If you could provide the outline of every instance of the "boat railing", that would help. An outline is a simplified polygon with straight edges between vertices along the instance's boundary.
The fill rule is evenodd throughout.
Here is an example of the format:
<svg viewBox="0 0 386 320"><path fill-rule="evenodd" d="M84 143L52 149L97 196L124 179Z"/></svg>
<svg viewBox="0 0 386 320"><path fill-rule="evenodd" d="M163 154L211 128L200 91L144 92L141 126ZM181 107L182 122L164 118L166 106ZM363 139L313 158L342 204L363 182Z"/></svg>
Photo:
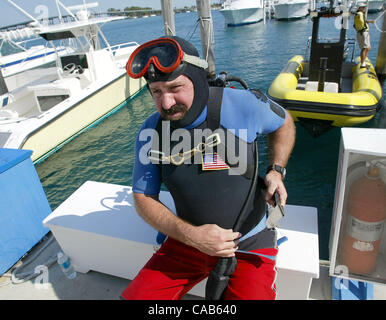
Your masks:
<svg viewBox="0 0 386 320"><path fill-rule="evenodd" d="M128 47L138 46L140 45L136 42L134 41L130 41L132 42L129 42L121 44L114 45L110 47L113 52L115 52L120 49Z"/></svg>
<svg viewBox="0 0 386 320"><path fill-rule="evenodd" d="M351 45L352 49L351 61L353 61L355 56L356 42L356 40L352 38L346 38L346 42L349 47L350 47Z"/></svg>
<svg viewBox="0 0 386 320"><path fill-rule="evenodd" d="M113 56L117 59L121 59L126 56L128 57L134 50L135 48L139 46L140 45L136 42L132 41L133 42L129 42L116 45L109 47L111 48L105 48L109 51L110 51Z"/></svg>
<svg viewBox="0 0 386 320"><path fill-rule="evenodd" d="M23 66L31 61L32 61L31 58L32 57L38 53L41 53L41 57L45 57L48 53L47 49L49 48L47 44L45 45L40 45L34 46L28 49L23 48L23 52L26 54L22 59L17 62L20 67L21 70ZM1 67L5 67L7 65L5 65ZM13 63L12 60L11 63Z"/></svg>
<svg viewBox="0 0 386 320"><path fill-rule="evenodd" d="M58 54L56 48L52 48L50 47L48 43L44 44L46 45L39 45L35 47L32 47L30 48L35 50L27 50L25 51L27 54L20 63L20 67L21 69L23 65L29 62L30 62L30 58L37 54L38 52L42 52L41 57L46 57L50 52L47 50L51 48L56 54Z"/></svg>

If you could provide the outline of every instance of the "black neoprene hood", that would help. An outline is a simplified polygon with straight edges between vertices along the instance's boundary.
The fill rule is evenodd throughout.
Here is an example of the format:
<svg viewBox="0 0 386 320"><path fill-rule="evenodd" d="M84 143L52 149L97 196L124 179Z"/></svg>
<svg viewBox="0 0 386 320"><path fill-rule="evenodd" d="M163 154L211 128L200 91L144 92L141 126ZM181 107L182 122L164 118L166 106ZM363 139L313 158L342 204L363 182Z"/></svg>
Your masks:
<svg viewBox="0 0 386 320"><path fill-rule="evenodd" d="M170 122L173 128L182 128L187 126L194 122L204 109L206 105L209 95L209 87L207 79L207 73L203 68L184 62L182 62L180 66L175 70L168 74L163 73L157 69L153 64L151 70L150 66L146 75L144 76L148 83L151 83L157 81L171 81L181 75L185 75L193 82L194 90L194 99L191 107L182 119ZM163 38L170 38L178 42L182 50L187 54L199 57L199 54L196 48L189 42L184 39L177 36L161 37Z"/></svg>

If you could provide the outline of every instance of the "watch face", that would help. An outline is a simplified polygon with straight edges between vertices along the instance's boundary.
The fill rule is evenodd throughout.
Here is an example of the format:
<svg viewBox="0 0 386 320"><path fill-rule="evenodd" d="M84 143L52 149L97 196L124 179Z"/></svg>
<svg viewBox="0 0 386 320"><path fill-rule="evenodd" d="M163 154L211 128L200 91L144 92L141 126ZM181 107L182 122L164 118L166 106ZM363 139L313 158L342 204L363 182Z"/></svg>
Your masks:
<svg viewBox="0 0 386 320"><path fill-rule="evenodd" d="M269 165L267 168L266 174L267 172L268 174L268 172L273 170L278 172L282 175L282 179L284 179L286 175L286 168L284 167L278 166L280 165L272 164L274 165Z"/></svg>
<svg viewBox="0 0 386 320"><path fill-rule="evenodd" d="M269 166L269 170L274 170L280 173L281 173L283 179L285 178L286 174L286 168L282 167L278 165L271 165L273 166Z"/></svg>

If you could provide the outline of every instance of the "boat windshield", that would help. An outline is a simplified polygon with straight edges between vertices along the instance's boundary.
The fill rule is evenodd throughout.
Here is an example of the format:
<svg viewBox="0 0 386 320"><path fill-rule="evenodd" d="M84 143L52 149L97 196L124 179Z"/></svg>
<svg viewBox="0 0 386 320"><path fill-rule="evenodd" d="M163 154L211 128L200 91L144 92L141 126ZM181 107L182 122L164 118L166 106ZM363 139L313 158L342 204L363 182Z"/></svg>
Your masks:
<svg viewBox="0 0 386 320"><path fill-rule="evenodd" d="M25 51L23 49L12 42L7 41L3 39L0 39L0 56L5 56L21 52Z"/></svg>
<svg viewBox="0 0 386 320"><path fill-rule="evenodd" d="M320 19L319 23L318 36L318 40L316 40L320 43L324 43L335 42L340 39L340 33L342 25L342 20L341 15L340 17L322 18Z"/></svg>
<svg viewBox="0 0 386 320"><path fill-rule="evenodd" d="M46 41L45 40L41 38L36 36L37 37L27 39L23 39L20 41L15 41L3 38L0 37L0 56L6 56L19 53L28 51L30 49L35 46L40 46L44 45L46 46L48 45Z"/></svg>

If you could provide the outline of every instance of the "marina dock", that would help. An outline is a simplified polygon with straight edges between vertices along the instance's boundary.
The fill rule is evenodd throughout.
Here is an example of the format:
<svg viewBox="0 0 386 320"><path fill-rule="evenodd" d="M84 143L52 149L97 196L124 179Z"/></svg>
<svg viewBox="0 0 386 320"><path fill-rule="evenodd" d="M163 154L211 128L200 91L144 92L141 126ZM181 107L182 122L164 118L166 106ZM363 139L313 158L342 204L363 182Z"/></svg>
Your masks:
<svg viewBox="0 0 386 320"><path fill-rule="evenodd" d="M65 277L58 264L55 264L49 268L48 278L48 282L43 283L43 278L37 278L18 284L11 284L9 277L4 276L0 277L0 300L120 300L119 296L130 282L130 280L107 274L95 271L91 271L85 274L78 273L75 279L70 280ZM313 300L332 300L332 289L333 281L329 274L329 261L321 260L319 270L319 278L312 281L308 299ZM55 239L38 257L31 266L22 272L30 272L37 266L42 265L61 249ZM385 285L374 285L373 300L386 300L386 290ZM182 300L204 300L202 296L187 294ZM45 239L34 248L31 255L38 251L49 239Z"/></svg>
<svg viewBox="0 0 386 320"><path fill-rule="evenodd" d="M0 300L119 300L119 296L142 265L157 248L156 238L157 232L145 224L136 214L131 203L130 188L122 186L89 181L85 184L43 221L45 226L50 226L53 233L49 232L40 243L33 248L25 258L18 262L16 268L26 264L16 275L25 275L36 270L42 270L39 275L30 280L16 284L7 276L0 277ZM279 245L278 268L278 300L332 300L332 286L339 282L329 275L329 261L318 260L316 210L309 207L288 206L286 210L286 218L281 221L279 228L280 237L287 237L286 241ZM73 264L78 271L75 279L67 279L56 262L47 268L47 263L60 251L64 251L72 258ZM203 284L200 284L185 296L183 300L203 300ZM374 285L373 300L386 300L386 285ZM169 195L163 192L160 200L171 206ZM119 230L132 228L131 232L123 233Z"/></svg>
<svg viewBox="0 0 386 320"><path fill-rule="evenodd" d="M66 83L81 82L83 92L78 103L86 106L82 114L74 112L63 125L67 129L86 114L90 116L100 107L105 108L84 125L80 125L53 146L45 146L38 158L30 157L28 149L20 158L8 165L6 156L3 162L0 154L0 189L6 188L13 175L9 171L24 160L33 177L36 194L25 190L29 185L20 183L13 196L4 191L0 196L1 220L8 222L21 212L20 220L34 219L32 205L21 196L39 198L39 221L34 221L37 231L17 258L8 252L25 240L22 236L6 240L7 232L19 231L17 225L2 223L0 238L0 256L11 269L0 272L0 300L120 300L119 296L141 267L160 245L157 241L158 232L150 228L137 216L132 200L130 187L133 169L133 153L136 134L144 120L153 113L153 101L142 79L134 83L125 74L125 62L136 45L166 33L168 28L191 41L214 61L216 56L216 72L225 70L246 80L251 88L258 88L265 92L287 61L304 46L312 28L309 17L291 21L271 20L238 27L227 27L219 10L213 10L213 34L203 42L192 30L198 30L197 12L183 12L167 18L175 20L172 25L164 24L160 15L139 19L119 19L100 28L111 44L86 53L89 63L80 55L73 55L70 60L62 59L62 70L67 65L76 64L76 68L67 74ZM288 166L288 174L285 182L289 195L286 215L279 226L282 241L279 247L278 268L278 300L386 300L386 276L377 269L378 280L364 275L351 280L331 276L331 264L340 261L331 258L330 243L335 243L334 256L339 250L337 243L340 234L333 226L342 231L341 218L344 214L343 203L334 199L340 191L343 198L348 172L363 173L367 164L374 160L386 161L386 152L381 140L370 138L368 143L359 139L349 139L351 149L344 149L342 128L335 127L316 139L310 136L303 127L297 124L297 141ZM52 75L45 84L33 83L31 88L45 95L40 95L41 113L48 96L54 100L59 96L68 111L51 112L50 121L62 113L70 115L78 104L67 97L68 93L62 87L54 88L59 93L52 98ZM381 80L385 74L386 33L380 34L376 28L370 28L373 48L369 55ZM386 132L386 110L380 107L373 119L353 129L382 132ZM77 272L75 279L67 279L56 261L58 251L63 251L69 255ZM182 300L204 300L204 281L190 291ZM109 83L92 81L91 65L95 63L95 75L104 79L106 70L118 69ZM262 150L261 167L266 168L267 143L261 140L258 148ZM43 139L39 137L27 144L25 149L41 148ZM386 265L386 235L384 230L381 247L382 259ZM6 129L0 136L0 142L8 138L11 126L7 117ZM88 94L85 79L95 86L96 95ZM385 105L386 85L384 81L381 85L382 96L380 106ZM212 40L216 44L215 50L204 46ZM7 210L15 206L11 202L19 205L17 213ZM102 64L106 56L112 58L109 65ZM355 146L357 142L367 146L365 151ZM349 166L361 161L361 170ZM21 119L17 130L27 129ZM354 38L353 28L347 30L348 37ZM8 89L1 76L0 88ZM336 32L335 27L329 27L327 35ZM163 191L166 201L172 206L169 196ZM358 290L345 290L358 284ZM359 50L354 48L352 54L358 56ZM77 93L78 88L71 85L70 89ZM25 143L24 136L20 135L19 141ZM36 121L44 117L32 115ZM55 128L45 136L59 131ZM343 162L343 154L350 154ZM67 16L68 21L75 19L71 16ZM48 39L50 27L46 27ZM11 278L14 270L19 271ZM335 231L335 239L330 235ZM119 46L126 43L127 48Z"/></svg>
<svg viewBox="0 0 386 320"><path fill-rule="evenodd" d="M49 270L49 282L44 284L35 279L19 284L9 284L10 278L3 276L0 279L0 300L101 300L119 300L119 296L131 281L129 280L95 271L91 271L85 274L77 273L77 277L72 280L67 279L57 264L54 264ZM328 274L328 261L321 261L319 272L319 279L313 279L309 295L309 299L314 300L332 300L331 290L332 282ZM53 241L34 262L30 267L23 271L28 272L34 267L45 263L51 256L55 255L61 249L57 242ZM374 291L374 300L386 300L386 294L384 286L375 286ZM184 300L205 300L200 296L188 294L184 297ZM32 254L44 245L45 240L33 250Z"/></svg>

